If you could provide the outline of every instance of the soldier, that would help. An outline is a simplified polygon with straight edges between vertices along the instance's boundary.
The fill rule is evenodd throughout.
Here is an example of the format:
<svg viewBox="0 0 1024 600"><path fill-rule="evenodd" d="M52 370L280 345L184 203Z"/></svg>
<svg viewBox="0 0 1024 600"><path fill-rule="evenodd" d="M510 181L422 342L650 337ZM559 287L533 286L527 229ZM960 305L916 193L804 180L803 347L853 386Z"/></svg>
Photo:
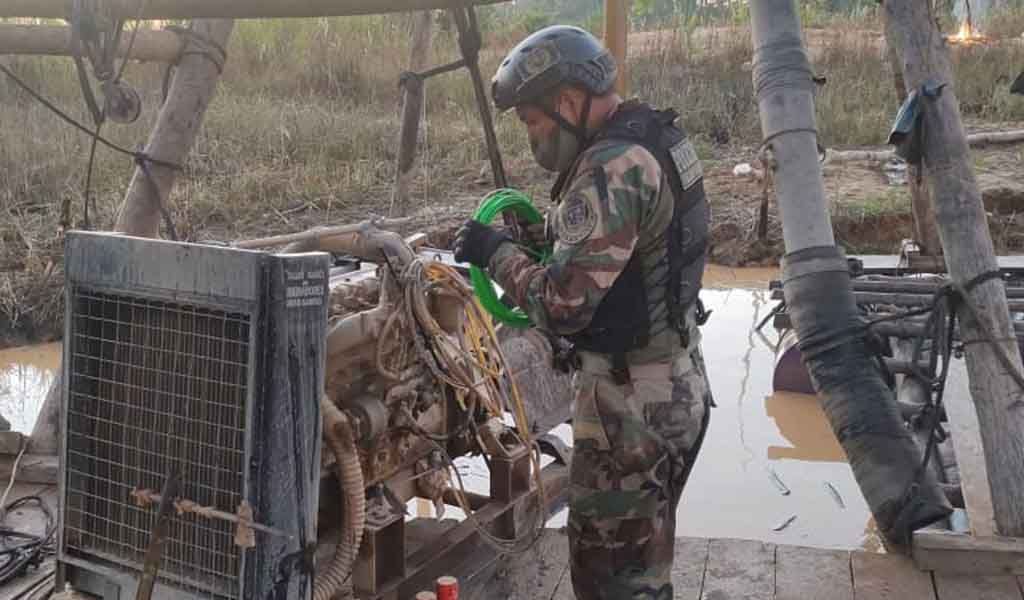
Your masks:
<svg viewBox="0 0 1024 600"><path fill-rule="evenodd" d="M559 175L551 195L555 205L546 221L555 245L550 263L541 266L504 233L469 219L456 236L455 259L486 269L538 327L573 343L578 366L573 379L575 406L568 529L572 582L579 600L672 599L670 575L673 558L676 508L706 431L712 399L700 350L699 327L706 317L698 298L706 256L709 218L700 163L691 142L675 124L675 111L658 111L638 101L624 102L612 89L616 76L615 61L594 37L578 27L553 26L534 33L512 50L493 78L492 96L500 112L514 108L527 130L537 163Z"/></svg>

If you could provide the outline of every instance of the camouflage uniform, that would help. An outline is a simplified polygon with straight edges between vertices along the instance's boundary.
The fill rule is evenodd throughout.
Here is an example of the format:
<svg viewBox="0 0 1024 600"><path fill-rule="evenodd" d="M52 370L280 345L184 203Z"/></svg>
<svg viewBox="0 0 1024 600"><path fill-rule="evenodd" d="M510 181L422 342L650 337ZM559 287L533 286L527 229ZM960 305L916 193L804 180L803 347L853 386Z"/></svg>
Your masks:
<svg viewBox="0 0 1024 600"><path fill-rule="evenodd" d="M578 600L651 598L672 599L670 573L673 560L676 508L707 425L711 400L692 307L687 315L691 343L684 348L677 332L669 327L662 283L666 273L664 230L673 213L673 196L656 158L642 146L607 139L590 147L582 155L550 218L556 238L552 261L546 266L539 265L515 244L502 244L491 258L488 271L539 328L564 336L584 330L604 297L635 252L641 255L648 292L651 335L648 346L628 353L631 381L619 386L610 375L611 364L607 355L580 352L581 367L574 376L575 418L568 529L572 579ZM602 169L604 180L594 174Z"/></svg>

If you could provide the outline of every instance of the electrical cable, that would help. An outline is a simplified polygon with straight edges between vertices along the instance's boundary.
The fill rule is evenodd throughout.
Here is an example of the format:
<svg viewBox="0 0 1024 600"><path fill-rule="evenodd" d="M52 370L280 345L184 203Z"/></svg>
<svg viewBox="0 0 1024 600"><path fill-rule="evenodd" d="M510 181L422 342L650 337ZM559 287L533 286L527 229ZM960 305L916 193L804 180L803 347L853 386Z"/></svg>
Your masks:
<svg viewBox="0 0 1024 600"><path fill-rule="evenodd" d="M502 188L487 195L482 201L473 218L482 224L489 225L498 214L511 210L521 220L535 225L543 222L543 217L533 204L528 196L518 190L507 188ZM528 327L533 323L521 308L509 308L498 299L492 281L484 270L474 265L470 269L470 277L477 296L482 306L497 319L511 326L521 328ZM523 247L543 265L550 259L550 249L546 248L539 251L525 246Z"/></svg>

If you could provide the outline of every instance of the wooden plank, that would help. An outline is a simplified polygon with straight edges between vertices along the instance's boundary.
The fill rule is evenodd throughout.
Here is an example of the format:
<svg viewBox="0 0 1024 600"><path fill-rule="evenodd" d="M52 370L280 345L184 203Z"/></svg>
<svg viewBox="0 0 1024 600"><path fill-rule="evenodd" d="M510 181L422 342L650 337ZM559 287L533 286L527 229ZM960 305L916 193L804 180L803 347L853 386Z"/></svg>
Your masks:
<svg viewBox="0 0 1024 600"><path fill-rule="evenodd" d="M854 593L857 600L936 600L930 574L916 568L912 560L902 555L855 552L852 556L852 568Z"/></svg>
<svg viewBox="0 0 1024 600"><path fill-rule="evenodd" d="M605 22L604 43L616 61L618 69L615 90L620 96L628 96L629 92L628 65L628 43L630 2L626 0L605 0Z"/></svg>
<svg viewBox="0 0 1024 600"><path fill-rule="evenodd" d="M776 551L776 583L775 600L853 600L854 596L851 575L851 557L849 552L788 546L779 546Z"/></svg>
<svg viewBox="0 0 1024 600"><path fill-rule="evenodd" d="M535 598L547 600L553 597L566 575L568 568L568 541L564 533L558 530L546 530L533 547L523 554L500 558L495 568L476 577L476 583L470 578L463 587L465 598Z"/></svg>
<svg viewBox="0 0 1024 600"><path fill-rule="evenodd" d="M952 574L989 575L1024 574L1024 539L1004 537L982 537L937 530L923 530L914 533L912 548L914 561L920 569Z"/></svg>
<svg viewBox="0 0 1024 600"><path fill-rule="evenodd" d="M16 480L21 483L42 484L56 484L58 476L59 461L56 456L25 454L18 465ZM6 483L12 474L16 456L6 455L0 457L0 481Z"/></svg>
<svg viewBox="0 0 1024 600"><path fill-rule="evenodd" d="M22 433L14 431L2 431L0 434L0 455L16 455L21 451L23 440L25 437Z"/></svg>
<svg viewBox="0 0 1024 600"><path fill-rule="evenodd" d="M943 573L935 573L934 577L937 596L941 600L959 600L963 599L980 600L1022 600L1022 594L1016 578L1008 575L1002 576L954 575Z"/></svg>
<svg viewBox="0 0 1024 600"><path fill-rule="evenodd" d="M701 596L702 600L771 600L774 592L775 549L774 545L756 541L724 539L712 539L710 543L705 581Z"/></svg>
<svg viewBox="0 0 1024 600"><path fill-rule="evenodd" d="M674 561L671 578L674 590L674 600L700 600L708 557L710 542L705 538L676 538L674 550Z"/></svg>
<svg viewBox="0 0 1024 600"><path fill-rule="evenodd" d="M977 536L993 536L997 533L987 467L982 442L978 417L970 390L970 382L964 361L955 360L950 365L943 402L948 416L947 427L952 441L971 532Z"/></svg>

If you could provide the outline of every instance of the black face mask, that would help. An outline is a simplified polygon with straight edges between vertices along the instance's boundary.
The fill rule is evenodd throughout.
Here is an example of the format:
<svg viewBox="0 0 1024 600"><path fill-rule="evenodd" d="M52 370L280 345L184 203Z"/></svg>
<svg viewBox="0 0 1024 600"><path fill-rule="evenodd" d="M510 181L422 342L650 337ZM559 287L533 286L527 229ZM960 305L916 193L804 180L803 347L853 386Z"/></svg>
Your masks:
<svg viewBox="0 0 1024 600"><path fill-rule="evenodd" d="M540 106L541 110L550 118L555 121L558 127L553 135L546 139L536 143L531 142L531 149L538 164L549 171L561 173L570 168L588 139L586 128L591 106L591 97L588 93L586 97L580 124L576 125L571 124L558 112L545 106Z"/></svg>

